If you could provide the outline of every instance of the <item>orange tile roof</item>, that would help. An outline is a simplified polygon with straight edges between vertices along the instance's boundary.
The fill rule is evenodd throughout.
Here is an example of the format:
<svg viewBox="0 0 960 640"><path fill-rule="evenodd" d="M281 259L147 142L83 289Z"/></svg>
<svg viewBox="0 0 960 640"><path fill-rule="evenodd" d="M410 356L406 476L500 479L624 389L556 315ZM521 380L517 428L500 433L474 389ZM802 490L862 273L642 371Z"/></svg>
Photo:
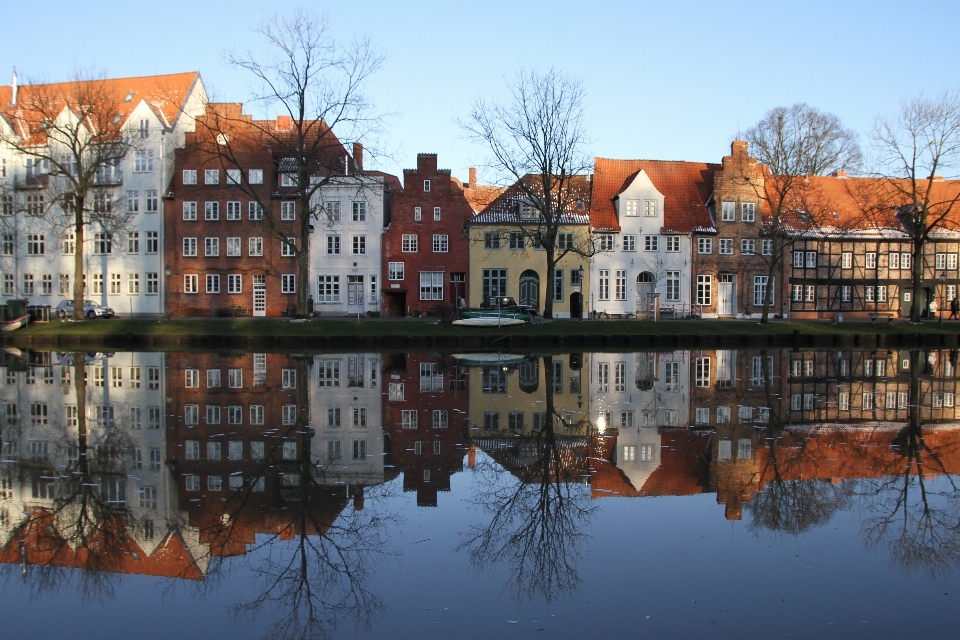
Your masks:
<svg viewBox="0 0 960 640"><path fill-rule="evenodd" d="M620 227L613 200L628 187L640 171L644 171L654 185L664 196L664 231L687 233L699 228L712 228L712 222L706 204L713 190L713 174L722 168L716 164L675 161L640 160L619 160L596 157L595 161L591 213L591 226L597 230L619 231Z"/></svg>
<svg viewBox="0 0 960 640"><path fill-rule="evenodd" d="M503 189L471 222L483 224L490 223L515 223L520 222L518 205L524 198L524 194L518 182ZM571 176L569 184L571 194L582 194L583 209L576 208L576 204L570 203L568 209L563 214L562 224L585 224L589 222L590 176L582 175ZM540 184L540 176L529 174L522 178L525 184L530 185L530 191L536 191L536 187Z"/></svg>
<svg viewBox="0 0 960 640"><path fill-rule="evenodd" d="M142 100L146 101L167 127L171 126L176 120L187 96L200 78L199 71L178 74L89 80L72 82L41 84L25 84L18 87L17 105L11 105L12 85L0 86L0 114L7 118L18 130L20 135L28 139L40 122L31 116L30 102L36 100L50 101L58 112L72 99L83 96L85 87L96 87L95 91L110 97L113 103L111 108L125 120ZM132 93L130 102L124 99Z"/></svg>

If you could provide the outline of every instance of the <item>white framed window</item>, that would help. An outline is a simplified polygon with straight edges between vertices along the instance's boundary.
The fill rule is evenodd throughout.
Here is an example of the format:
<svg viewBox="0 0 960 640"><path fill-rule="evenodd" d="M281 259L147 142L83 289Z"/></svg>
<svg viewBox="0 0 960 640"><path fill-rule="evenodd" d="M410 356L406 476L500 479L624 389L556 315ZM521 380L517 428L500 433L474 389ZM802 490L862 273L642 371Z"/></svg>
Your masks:
<svg viewBox="0 0 960 640"><path fill-rule="evenodd" d="M296 293L296 274L281 274L281 292L285 294L291 294Z"/></svg>
<svg viewBox="0 0 960 640"><path fill-rule="evenodd" d="M296 243L295 238L287 238L286 242L281 241L281 257L294 257L296 254Z"/></svg>
<svg viewBox="0 0 960 640"><path fill-rule="evenodd" d="M712 304L712 275L698 275L697 279L696 304L704 306L708 306Z"/></svg>
<svg viewBox="0 0 960 640"><path fill-rule="evenodd" d="M418 250L418 236L415 234L402 234L402 243L401 250L405 253L416 253Z"/></svg>
<svg viewBox="0 0 960 640"><path fill-rule="evenodd" d="M422 221L422 208L420 207L414 207L414 221L418 222Z"/></svg>
<svg viewBox="0 0 960 640"><path fill-rule="evenodd" d="M644 238L644 251L655 252L659 250L659 236L655 235L645 235Z"/></svg>
<svg viewBox="0 0 960 640"><path fill-rule="evenodd" d="M734 251L734 240L731 238L720 238L719 241L719 246L718 253L721 255L733 255Z"/></svg>
<svg viewBox="0 0 960 640"><path fill-rule="evenodd" d="M367 203L363 201L354 201L352 204L352 222L364 222L366 218Z"/></svg>
<svg viewBox="0 0 960 640"><path fill-rule="evenodd" d="M183 256L188 257L193 257L197 256L197 238L193 237L185 237L182 242L183 246Z"/></svg>
<svg viewBox="0 0 960 640"><path fill-rule="evenodd" d="M282 369L281 384L282 389L296 389L296 369Z"/></svg>
<svg viewBox="0 0 960 640"><path fill-rule="evenodd" d="M338 275L320 275L318 278L318 291L317 302L320 304L336 304L340 302L340 280Z"/></svg>
<svg viewBox="0 0 960 640"><path fill-rule="evenodd" d="M130 231L127 235L128 235L128 247L127 252L131 254L139 253L139 232L134 231Z"/></svg>
<svg viewBox="0 0 960 640"><path fill-rule="evenodd" d="M609 300L609 286L610 270L602 269L598 271L598 300Z"/></svg>
<svg viewBox="0 0 960 640"><path fill-rule="evenodd" d="M429 180L424 180L423 183L423 191L426 192L430 192L431 190L431 181Z"/></svg>
<svg viewBox="0 0 960 640"><path fill-rule="evenodd" d="M219 388L221 385L221 369L208 369L206 372L206 384L207 388Z"/></svg>
<svg viewBox="0 0 960 640"><path fill-rule="evenodd" d="M665 236L665 242L666 246L665 248L666 252L671 253L676 253L680 252L680 236Z"/></svg>
<svg viewBox="0 0 960 640"><path fill-rule="evenodd" d="M140 201L139 196L139 191L135 190L128 190L126 199L127 205L127 212L132 214L139 212L139 205Z"/></svg>
<svg viewBox="0 0 960 640"><path fill-rule="evenodd" d="M183 220L188 221L197 221L197 202L193 201L184 201L182 204L183 216Z"/></svg>
<svg viewBox="0 0 960 640"><path fill-rule="evenodd" d="M735 221L735 213L736 203L731 201L723 201L721 207L721 220L725 222L731 222Z"/></svg>
<svg viewBox="0 0 960 640"><path fill-rule="evenodd" d="M900 257L899 253L889 253L888 256L888 268L893 269L899 270L900 266Z"/></svg>
<svg viewBox="0 0 960 640"><path fill-rule="evenodd" d="M249 201L248 204L248 216L249 220L256 221L261 220L263 216L263 209L259 203L255 201Z"/></svg>
<svg viewBox="0 0 960 640"><path fill-rule="evenodd" d="M773 240L768 239L764 239L762 242L762 255L769 256L773 254Z"/></svg>
<svg viewBox="0 0 960 640"><path fill-rule="evenodd" d="M615 300L620 300L618 301L626 300L626 270L616 270L615 275L615 291L614 289Z"/></svg>
<svg viewBox="0 0 960 640"><path fill-rule="evenodd" d="M366 255L366 235L356 235L352 237L352 255Z"/></svg>
<svg viewBox="0 0 960 640"><path fill-rule="evenodd" d="M248 172L248 182L251 184L263 184L263 169L250 169Z"/></svg>
<svg viewBox="0 0 960 640"><path fill-rule="evenodd" d="M625 216L630 217L635 217L639 215L639 200L625 200Z"/></svg>
<svg viewBox="0 0 960 640"><path fill-rule="evenodd" d="M229 185L237 185L241 184L242 178L242 171L235 169L226 169L226 183Z"/></svg>
<svg viewBox="0 0 960 640"><path fill-rule="evenodd" d="M249 416L251 425L260 425L264 424L264 405L251 405L249 409Z"/></svg>
<svg viewBox="0 0 960 640"><path fill-rule="evenodd" d="M146 253L150 254L154 254L158 253L159 247L158 231L146 231Z"/></svg>
<svg viewBox="0 0 960 640"><path fill-rule="evenodd" d="M185 369L184 374L185 378L184 387L187 388L199 388L199 369Z"/></svg>
<svg viewBox="0 0 960 640"><path fill-rule="evenodd" d="M756 239L741 239L741 255L755 255L756 249Z"/></svg>
<svg viewBox="0 0 960 640"><path fill-rule="evenodd" d="M622 250L631 252L636 251L636 235L632 234L626 234L622 236Z"/></svg>
<svg viewBox="0 0 960 640"><path fill-rule="evenodd" d="M817 252L813 251L807 251L805 254L805 268L817 268Z"/></svg>
<svg viewBox="0 0 960 640"><path fill-rule="evenodd" d="M598 251L605 251L609 252L614 250L614 238L612 234L603 234L599 236L599 242Z"/></svg>
<svg viewBox="0 0 960 640"><path fill-rule="evenodd" d="M238 201L228 201L226 204L226 220L231 221L237 221L241 220L241 203Z"/></svg>
<svg viewBox="0 0 960 640"><path fill-rule="evenodd" d="M240 257L242 253L241 237L226 237L226 257Z"/></svg>
<svg viewBox="0 0 960 640"><path fill-rule="evenodd" d="M204 213L205 211L204 220L207 221L214 221L219 220L219 202L215 201L204 201Z"/></svg>
<svg viewBox="0 0 960 640"><path fill-rule="evenodd" d="M743 222L755 222L755 203L741 203L741 218Z"/></svg>
<svg viewBox="0 0 960 640"><path fill-rule="evenodd" d="M876 252L867 252L865 255L865 267L868 269L876 269Z"/></svg>
<svg viewBox="0 0 960 640"><path fill-rule="evenodd" d="M207 237L204 242L205 250L205 257L219 257L219 238L213 237Z"/></svg>
<svg viewBox="0 0 960 640"><path fill-rule="evenodd" d="M250 237L248 240L248 255L251 257L263 257L263 241L262 237Z"/></svg>
<svg viewBox="0 0 960 640"><path fill-rule="evenodd" d="M136 273L127 273L128 290L128 294L133 295L138 295L140 292L140 274Z"/></svg>
<svg viewBox="0 0 960 640"><path fill-rule="evenodd" d="M841 269L852 269L852 252L841 252Z"/></svg>
<svg viewBox="0 0 960 640"><path fill-rule="evenodd" d="M852 298L852 289L850 285L845 285L840 287L841 299L842 302L851 302Z"/></svg>
<svg viewBox="0 0 960 640"><path fill-rule="evenodd" d="M484 248L487 250L499 250L501 247L500 236L498 232L484 232Z"/></svg>
<svg viewBox="0 0 960 640"><path fill-rule="evenodd" d="M209 185L215 185L219 184L219 169L205 169L204 172L204 184Z"/></svg>
<svg viewBox="0 0 960 640"><path fill-rule="evenodd" d="M242 293L242 274L227 274L227 294L238 294Z"/></svg>
<svg viewBox="0 0 960 640"><path fill-rule="evenodd" d="M198 280L198 274L184 274L184 293L189 294L195 294L199 293Z"/></svg>
<svg viewBox="0 0 960 640"><path fill-rule="evenodd" d="M767 288L768 276L762 276L754 276L754 306L763 306ZM770 305L774 305L775 293L775 278L774 280L774 286L771 287L770 296Z"/></svg>
<svg viewBox="0 0 960 640"><path fill-rule="evenodd" d="M433 212L433 217L434 221L441 221L441 207L434 207Z"/></svg>
<svg viewBox="0 0 960 640"><path fill-rule="evenodd" d="M666 300L671 302L680 301L680 284L681 280L680 275L680 271L666 271Z"/></svg>
<svg viewBox="0 0 960 640"><path fill-rule="evenodd" d="M286 221L291 221L296 219L296 201L283 201L281 204L281 220Z"/></svg>
<svg viewBox="0 0 960 640"><path fill-rule="evenodd" d="M197 170L182 170L182 185L197 185Z"/></svg>
<svg viewBox="0 0 960 640"><path fill-rule="evenodd" d="M206 274L206 293L215 294L220 294L220 278L219 274Z"/></svg>
<svg viewBox="0 0 960 640"><path fill-rule="evenodd" d="M949 253L946 257L946 269L951 270L957 270L958 266L958 254L954 253Z"/></svg>
<svg viewBox="0 0 960 640"><path fill-rule="evenodd" d="M157 190L145 190L145 213L158 213L158 199Z"/></svg>
<svg viewBox="0 0 960 640"><path fill-rule="evenodd" d="M444 272L420 272L420 300L443 300Z"/></svg>
<svg viewBox="0 0 960 640"><path fill-rule="evenodd" d="M388 262L388 280L404 280L404 262Z"/></svg>
<svg viewBox="0 0 960 640"><path fill-rule="evenodd" d="M702 237L698 239L698 254L712 254L712 250L713 244L712 238L706 238Z"/></svg>
<svg viewBox="0 0 960 640"><path fill-rule="evenodd" d="M446 234L433 234L433 253L447 253L449 250L449 236Z"/></svg>
<svg viewBox="0 0 960 640"><path fill-rule="evenodd" d="M341 255L341 239L339 235L335 234L328 234L326 237L326 255L331 256L337 256Z"/></svg>
<svg viewBox="0 0 960 640"><path fill-rule="evenodd" d="M404 429L418 429L418 410L401 410L401 427Z"/></svg>
<svg viewBox="0 0 960 640"><path fill-rule="evenodd" d="M657 217L657 200L644 200L644 217Z"/></svg>

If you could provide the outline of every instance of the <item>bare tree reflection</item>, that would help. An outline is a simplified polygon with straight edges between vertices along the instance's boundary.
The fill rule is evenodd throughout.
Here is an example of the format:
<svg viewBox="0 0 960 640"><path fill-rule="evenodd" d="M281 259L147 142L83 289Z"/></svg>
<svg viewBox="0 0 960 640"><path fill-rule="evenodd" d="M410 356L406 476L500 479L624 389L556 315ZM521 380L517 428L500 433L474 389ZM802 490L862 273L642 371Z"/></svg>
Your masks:
<svg viewBox="0 0 960 640"><path fill-rule="evenodd" d="M931 358L921 351L911 351L910 356L910 374L908 426L898 434L892 445L900 454L900 472L862 483L860 495L865 518L862 527L862 535L868 548L887 548L894 564L907 571L921 571L932 577L943 577L960 564L960 495L949 460L956 457L960 445L955 438L944 441L931 442L930 433L925 431L923 415L930 405L928 396L937 384L937 372L930 366ZM938 483L930 483L930 477L942 476Z"/></svg>
<svg viewBox="0 0 960 640"><path fill-rule="evenodd" d="M797 469L804 462L806 439L802 436L785 429L781 413L783 404L778 400L782 387L774 387L772 366L767 366L764 384L768 420L766 428L756 430L763 461L758 472L759 481L763 483L763 490L754 496L750 508L752 515L752 530L764 529L796 536L812 528L826 524L845 503L849 496L850 488L843 484L834 484L828 479L817 478L801 479L804 474ZM766 350L761 350L761 363L765 365L772 360Z"/></svg>
<svg viewBox="0 0 960 640"><path fill-rule="evenodd" d="M95 448L90 448L86 407L87 389L84 354L74 354L73 381L76 397L76 432L75 441L66 424L60 442L54 444L66 450L66 466L58 470L46 455L21 461L17 466L20 482L30 485L34 499L51 501L49 507L30 506L24 509L21 520L12 527L10 540L15 542L22 557L18 572L33 595L41 595L72 585L84 600L113 598L116 578L126 565L128 555L137 551L129 536L133 518L127 506L125 454L131 446L122 424L104 424L104 435Z"/></svg>
<svg viewBox="0 0 960 640"><path fill-rule="evenodd" d="M211 557L208 585L214 585L226 568L224 560L238 544L252 564L254 597L236 604L231 610L236 618L267 616L276 617L266 638L328 638L345 622L352 622L357 629L368 630L383 608L383 600L369 588L369 579L380 561L387 553L387 532L398 518L382 506L382 487L369 488L377 479L351 478L347 484L332 471L330 462L314 452L315 431L310 425L310 362L304 358L296 359L298 386L298 416L295 424L283 429L272 439L258 475L274 485L266 494L253 492L251 482L232 495L201 534L210 541ZM286 459L279 452L284 442L297 441L297 459ZM251 521L256 531L273 531L258 536L253 544L243 544Z"/></svg>
<svg viewBox="0 0 960 640"><path fill-rule="evenodd" d="M477 465L479 491L472 502L490 515L489 523L472 526L457 549L467 551L474 567L480 570L498 564L505 564L511 573L508 583L518 597L541 598L549 602L576 590L581 582L577 567L581 554L581 547L587 535L584 531L596 508L591 506L589 490L582 481L582 476L588 475L590 424L583 420L574 423L571 416L557 411L554 405L554 383L545 384L545 416L528 434L509 440L509 446L494 446L489 449L490 460ZM545 375L550 376L554 370L552 356L543 356Z"/></svg>

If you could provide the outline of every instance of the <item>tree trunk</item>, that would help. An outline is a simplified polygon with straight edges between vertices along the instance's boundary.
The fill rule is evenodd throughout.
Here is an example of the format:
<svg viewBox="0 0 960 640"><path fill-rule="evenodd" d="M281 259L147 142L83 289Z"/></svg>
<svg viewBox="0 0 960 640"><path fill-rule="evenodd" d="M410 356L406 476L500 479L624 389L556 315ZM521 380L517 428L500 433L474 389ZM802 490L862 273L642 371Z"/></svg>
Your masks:
<svg viewBox="0 0 960 640"><path fill-rule="evenodd" d="M297 264L298 270L297 279L299 283L296 289L296 313L297 317L306 317L307 311L307 299L310 287L309 276L309 236L305 235L301 237L301 246L297 252Z"/></svg>
<svg viewBox="0 0 960 640"><path fill-rule="evenodd" d="M555 250L550 247L546 247L545 252L547 268L545 274L547 285L545 289L546 293L544 302L542 318L553 318L553 275L555 268L556 261L555 256Z"/></svg>
<svg viewBox="0 0 960 640"><path fill-rule="evenodd" d="M73 318L78 321L84 318L84 271L83 266L84 244L83 203L85 198L79 194L75 197L74 206L74 229L75 233L74 244L74 267L73 300L74 305Z"/></svg>
<svg viewBox="0 0 960 640"><path fill-rule="evenodd" d="M911 300L910 321L918 324L921 320L921 308L919 303L924 263L923 265L924 242L922 236L916 235L913 241L913 260L911 278L912 293ZM913 233L917 234L916 227Z"/></svg>

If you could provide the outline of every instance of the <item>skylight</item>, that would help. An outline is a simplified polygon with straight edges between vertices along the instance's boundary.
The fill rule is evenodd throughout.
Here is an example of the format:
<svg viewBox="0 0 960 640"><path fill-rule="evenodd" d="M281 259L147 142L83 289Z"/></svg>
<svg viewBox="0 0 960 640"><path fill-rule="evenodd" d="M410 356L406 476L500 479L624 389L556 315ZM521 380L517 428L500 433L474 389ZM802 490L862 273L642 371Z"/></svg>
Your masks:
<svg viewBox="0 0 960 640"><path fill-rule="evenodd" d="M128 93L127 93L124 99L124 102L131 102L136 92L132 91Z"/></svg>

